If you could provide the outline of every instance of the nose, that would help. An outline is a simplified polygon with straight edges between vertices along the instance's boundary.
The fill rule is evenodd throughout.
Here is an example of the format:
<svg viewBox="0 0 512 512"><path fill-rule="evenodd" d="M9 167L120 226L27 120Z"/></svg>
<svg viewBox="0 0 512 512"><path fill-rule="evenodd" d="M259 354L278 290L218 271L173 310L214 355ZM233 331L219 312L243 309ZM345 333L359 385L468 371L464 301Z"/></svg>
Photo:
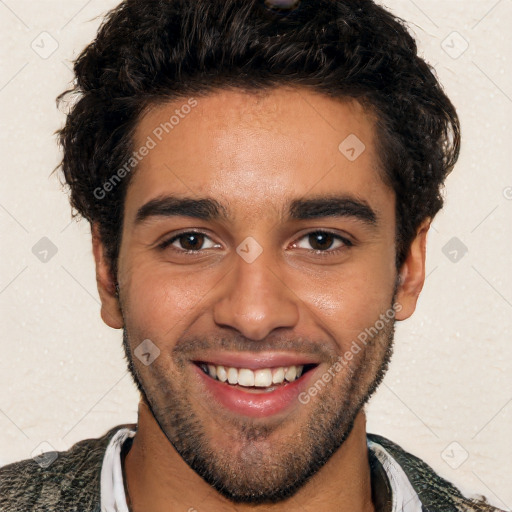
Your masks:
<svg viewBox="0 0 512 512"><path fill-rule="evenodd" d="M225 276L220 291L220 295L214 307L214 320L218 326L235 328L245 337L252 340L261 340L267 337L274 329L283 328L292 328L297 324L299 317L299 299L290 288L286 285L284 277L270 255L264 252L252 262L248 262L236 254L234 258L234 269Z"/></svg>

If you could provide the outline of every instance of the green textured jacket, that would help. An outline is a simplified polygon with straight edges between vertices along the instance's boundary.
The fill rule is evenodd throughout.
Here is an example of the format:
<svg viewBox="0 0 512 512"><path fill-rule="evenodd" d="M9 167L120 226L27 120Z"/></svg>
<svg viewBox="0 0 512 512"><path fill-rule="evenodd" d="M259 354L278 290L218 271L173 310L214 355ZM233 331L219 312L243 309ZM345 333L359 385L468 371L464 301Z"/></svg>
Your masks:
<svg viewBox="0 0 512 512"><path fill-rule="evenodd" d="M120 428L136 429L136 424L123 424L113 428L100 438L88 439L78 442L67 451L58 452L56 459L46 468L31 459L24 460L0 467L0 512L100 512L100 477L104 453L111 438ZM484 501L477 501L466 498L450 483L439 476L425 463L418 458L408 453L394 443L378 435L368 433L368 438L384 447L401 466L419 497L425 512L500 512L497 508L491 506Z"/></svg>

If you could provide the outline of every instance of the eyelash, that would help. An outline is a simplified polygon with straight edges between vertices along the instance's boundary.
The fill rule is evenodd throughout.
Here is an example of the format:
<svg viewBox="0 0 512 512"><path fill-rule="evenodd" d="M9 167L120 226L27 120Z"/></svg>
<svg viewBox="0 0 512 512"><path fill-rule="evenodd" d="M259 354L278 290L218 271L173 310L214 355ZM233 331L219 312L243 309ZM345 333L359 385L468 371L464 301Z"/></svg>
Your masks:
<svg viewBox="0 0 512 512"><path fill-rule="evenodd" d="M301 240L304 238L316 233L317 234L331 235L336 240L343 242L343 246L334 249L318 250L311 249L310 252L312 252L323 257L337 254L354 245L354 243L348 239L333 232L326 230L320 230L316 229L304 234L297 240ZM191 250L177 249L171 246L175 241L186 235L194 234L199 235L204 235L205 237L210 239L206 233L198 231L186 231L175 235L159 244L157 249L164 250L170 248L174 251L180 254L197 255L204 251L200 250Z"/></svg>

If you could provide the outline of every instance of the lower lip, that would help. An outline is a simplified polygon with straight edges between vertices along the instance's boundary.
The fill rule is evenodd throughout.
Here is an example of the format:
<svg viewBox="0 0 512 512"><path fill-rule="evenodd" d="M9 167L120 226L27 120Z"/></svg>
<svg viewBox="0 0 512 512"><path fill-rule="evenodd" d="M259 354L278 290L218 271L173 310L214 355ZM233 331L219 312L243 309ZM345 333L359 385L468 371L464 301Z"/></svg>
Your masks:
<svg viewBox="0 0 512 512"><path fill-rule="evenodd" d="M307 385L314 370L314 368L293 382L279 385L272 391L263 391L259 393L245 391L239 388L229 384L221 382L211 377L195 364L193 366L198 374L202 382L216 402L220 403L222 406L235 413L253 417L268 417L290 409L294 405L300 405L298 398L299 394L307 389ZM251 391L257 388L250 388Z"/></svg>

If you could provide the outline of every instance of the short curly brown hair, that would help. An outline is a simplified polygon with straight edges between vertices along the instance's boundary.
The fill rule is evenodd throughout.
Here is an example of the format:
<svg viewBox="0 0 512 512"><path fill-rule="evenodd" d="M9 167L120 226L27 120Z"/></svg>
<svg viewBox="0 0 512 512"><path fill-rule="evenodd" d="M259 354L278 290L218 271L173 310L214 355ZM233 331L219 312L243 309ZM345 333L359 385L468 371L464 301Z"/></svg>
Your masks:
<svg viewBox="0 0 512 512"><path fill-rule="evenodd" d="M418 56L416 43L401 20L370 0L303 0L289 3L293 8L283 7L284 3L255 0L126 0L107 14L94 41L85 48L74 63L75 85L57 98L58 103L71 97L73 101L65 125L58 133L63 152L61 169L71 192L70 202L75 211L92 223L97 223L115 274L120 241L125 193L130 181L130 174L101 198L97 192L131 156L134 128L147 106L193 95L203 95L225 88L237 88L247 91L264 90L283 85L302 86L337 99L354 98L373 111L377 120L378 147L385 180L396 193L397 243L396 264L400 267L419 226L425 218L434 216L442 206L441 188L459 155L460 132L457 114L428 64Z"/></svg>

